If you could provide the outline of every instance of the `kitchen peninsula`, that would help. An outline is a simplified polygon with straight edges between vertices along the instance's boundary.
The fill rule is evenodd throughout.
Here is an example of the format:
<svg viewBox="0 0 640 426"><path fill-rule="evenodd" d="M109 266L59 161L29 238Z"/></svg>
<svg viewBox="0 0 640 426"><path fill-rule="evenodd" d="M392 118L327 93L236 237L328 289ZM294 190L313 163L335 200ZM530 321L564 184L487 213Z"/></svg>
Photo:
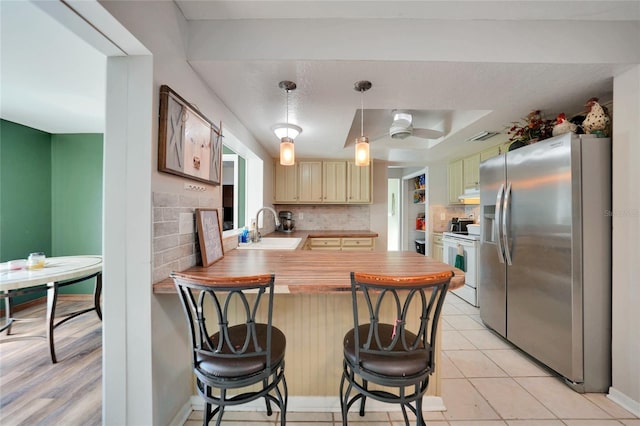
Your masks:
<svg viewBox="0 0 640 426"><path fill-rule="evenodd" d="M317 397L290 401L290 409L294 411L312 408L330 411L339 409L338 398L338 385L341 377L342 341L344 334L353 324L352 307L350 293L350 271L359 271L394 275L418 275L450 270L455 272L449 288L456 288L464 285L464 273L446 264L413 252L352 251L347 254L338 251L297 250L229 250L220 261L207 268L199 266L192 267L185 271L194 274L225 276L250 275L274 272L276 292L281 294L274 300L273 323L284 332L287 338L286 373L290 397ZM438 362L440 342L438 337L436 345L436 367L427 396L437 397L430 401L425 397L425 409L443 409L439 386ZM154 294L168 296L176 293L172 280L168 279L154 284Z"/></svg>

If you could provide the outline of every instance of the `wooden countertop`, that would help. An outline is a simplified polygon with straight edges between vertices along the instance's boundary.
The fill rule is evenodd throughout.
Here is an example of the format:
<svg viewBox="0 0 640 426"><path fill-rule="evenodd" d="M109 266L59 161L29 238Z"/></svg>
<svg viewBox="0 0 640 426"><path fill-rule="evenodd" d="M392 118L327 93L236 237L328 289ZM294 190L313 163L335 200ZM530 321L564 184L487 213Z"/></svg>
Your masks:
<svg viewBox="0 0 640 426"><path fill-rule="evenodd" d="M450 290L464 286L464 272L451 266L428 257L410 251L400 252L348 252L348 256L342 251L272 250L231 250L219 261L207 268L195 265L184 272L215 276L236 276L275 273L276 291L280 293L323 293L342 292L350 290L350 271L361 272L404 275L418 275L450 270L456 273L450 285ZM176 294L172 279L166 279L153 285L155 294Z"/></svg>
<svg viewBox="0 0 640 426"><path fill-rule="evenodd" d="M288 238L302 238L303 242L308 238L378 238L378 233L368 230L297 230L289 233L276 231L263 236L267 237Z"/></svg>

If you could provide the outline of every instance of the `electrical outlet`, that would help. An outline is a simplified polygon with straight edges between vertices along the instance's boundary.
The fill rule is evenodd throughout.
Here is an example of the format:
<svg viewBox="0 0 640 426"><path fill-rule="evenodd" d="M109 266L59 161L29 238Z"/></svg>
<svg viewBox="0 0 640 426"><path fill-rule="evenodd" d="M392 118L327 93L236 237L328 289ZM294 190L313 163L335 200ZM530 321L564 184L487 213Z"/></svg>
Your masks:
<svg viewBox="0 0 640 426"><path fill-rule="evenodd" d="M300 212L298 216L299 218L299 220L303 220L304 218L304 213Z"/></svg>
<svg viewBox="0 0 640 426"><path fill-rule="evenodd" d="M184 189L190 191L195 191L202 192L206 191L206 187L205 186L188 183L185 183L184 185Z"/></svg>
<svg viewBox="0 0 640 426"><path fill-rule="evenodd" d="M446 218L446 217L445 213L440 213L440 220L445 220Z"/></svg>

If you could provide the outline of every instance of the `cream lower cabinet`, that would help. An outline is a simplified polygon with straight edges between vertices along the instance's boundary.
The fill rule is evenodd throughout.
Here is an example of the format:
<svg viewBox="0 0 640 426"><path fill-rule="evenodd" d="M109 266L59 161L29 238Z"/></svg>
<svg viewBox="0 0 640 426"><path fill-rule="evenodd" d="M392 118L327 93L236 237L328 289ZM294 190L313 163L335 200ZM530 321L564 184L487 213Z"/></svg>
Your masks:
<svg viewBox="0 0 640 426"><path fill-rule="evenodd" d="M443 261L443 251L442 234L438 233L434 233L433 235L432 233L432 258L439 261Z"/></svg>
<svg viewBox="0 0 640 426"><path fill-rule="evenodd" d="M312 250L332 250L337 251L341 250L341 238L309 238L308 248Z"/></svg>
<svg viewBox="0 0 640 426"><path fill-rule="evenodd" d="M342 242L341 246L343 251L374 251L374 238L342 238Z"/></svg>
<svg viewBox="0 0 640 426"><path fill-rule="evenodd" d="M375 247L374 238L347 237L341 238L334 237L334 238L317 237L315 238L309 238L307 243L306 248L313 250L353 251L373 251Z"/></svg>

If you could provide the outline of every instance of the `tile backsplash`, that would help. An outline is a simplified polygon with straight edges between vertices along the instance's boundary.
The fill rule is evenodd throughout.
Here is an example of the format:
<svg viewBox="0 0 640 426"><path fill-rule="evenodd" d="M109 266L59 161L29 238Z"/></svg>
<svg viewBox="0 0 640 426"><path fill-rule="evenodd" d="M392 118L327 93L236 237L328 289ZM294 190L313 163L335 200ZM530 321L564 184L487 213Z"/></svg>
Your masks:
<svg viewBox="0 0 640 426"><path fill-rule="evenodd" d="M200 262L198 244L196 235L195 214L195 208L215 208L216 200L210 196L206 197L154 192L153 197L153 283L158 282L168 277L171 272L184 270Z"/></svg>
<svg viewBox="0 0 640 426"><path fill-rule="evenodd" d="M369 230L371 226L370 221L370 205L277 205L275 209L279 212L284 210L292 212L294 217L296 230Z"/></svg>
<svg viewBox="0 0 640 426"><path fill-rule="evenodd" d="M432 232L443 232L448 230L448 224L452 217L464 218L468 218L472 217L478 223L480 208L478 205L457 206L450 206L436 205L434 206L430 206L430 218L433 225ZM442 212L444 214L445 220L440 220Z"/></svg>

